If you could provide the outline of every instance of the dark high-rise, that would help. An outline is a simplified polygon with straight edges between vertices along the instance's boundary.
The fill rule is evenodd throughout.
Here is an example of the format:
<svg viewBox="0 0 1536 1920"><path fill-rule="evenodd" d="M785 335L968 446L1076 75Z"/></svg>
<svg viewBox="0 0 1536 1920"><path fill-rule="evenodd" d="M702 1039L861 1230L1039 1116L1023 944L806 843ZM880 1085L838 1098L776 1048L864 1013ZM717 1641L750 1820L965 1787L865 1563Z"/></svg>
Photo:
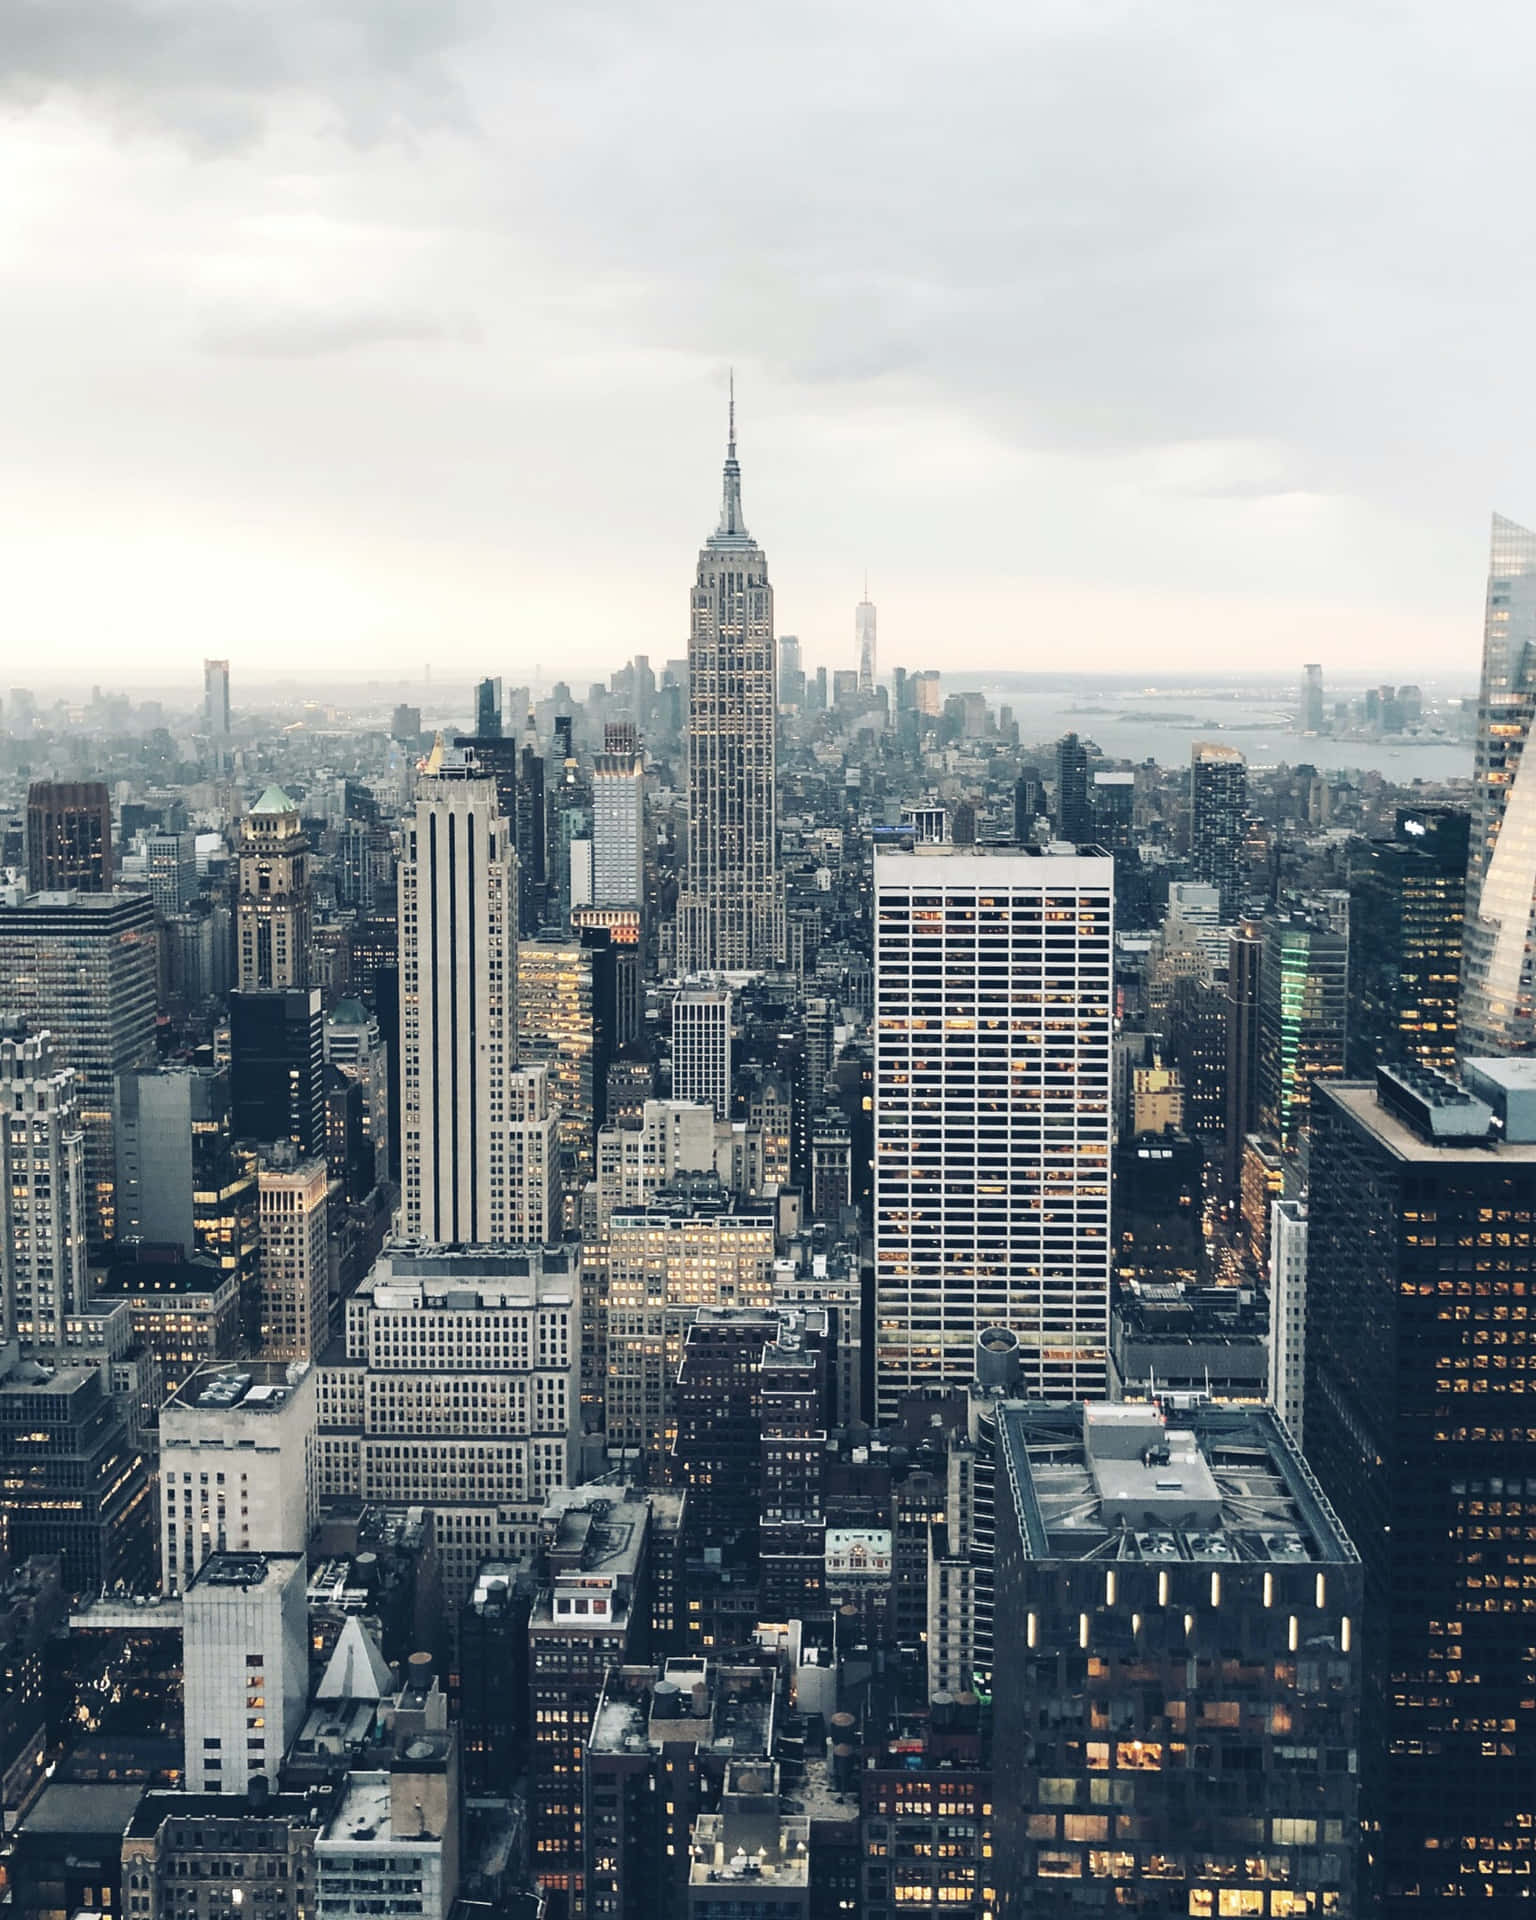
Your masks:
<svg viewBox="0 0 1536 1920"><path fill-rule="evenodd" d="M1037 767L1027 765L1021 771L1014 785L1014 838L1018 845L1028 845L1034 836L1036 820L1046 815L1047 809L1044 783Z"/></svg>
<svg viewBox="0 0 1536 1920"><path fill-rule="evenodd" d="M1222 1193L1229 1208L1235 1206L1240 1197L1244 1143L1257 1124L1258 1073L1259 991L1262 968L1263 940L1257 928L1244 927L1229 938L1225 1016L1226 1063L1223 1119Z"/></svg>
<svg viewBox="0 0 1536 1920"><path fill-rule="evenodd" d="M1077 845L1091 845L1094 835L1094 821L1091 800L1087 752L1075 733L1067 733L1058 744L1055 813L1056 832L1062 841Z"/></svg>
<svg viewBox="0 0 1536 1920"><path fill-rule="evenodd" d="M1348 1070L1354 1078L1368 1077L1379 1063L1408 1060L1444 1072L1454 1072L1470 816L1455 808L1399 808L1392 838L1371 843L1363 863L1351 874L1348 1051Z"/></svg>
<svg viewBox="0 0 1536 1920"><path fill-rule="evenodd" d="M233 1139L264 1144L290 1140L309 1155L326 1152L323 1064L324 1019L320 989L292 989L284 991L235 992L230 995L230 1075L231 1131Z"/></svg>
<svg viewBox="0 0 1536 1920"><path fill-rule="evenodd" d="M1389 1920L1434 1911L1529 1912L1533 1867L1532 1756L1536 1751L1536 1335L1527 1318L1536 1290L1536 1129L1524 1124L1517 1080L1527 1062L1490 1063L1518 1076L1500 1140L1489 1107L1449 1081L1418 1068L1383 1069L1376 1084L1320 1084L1312 1124L1307 1283L1304 1421L1308 1458L1362 1556L1365 1570L1365 1693L1360 1737L1362 1809L1370 1852L1369 1887Z"/></svg>
<svg viewBox="0 0 1536 1920"><path fill-rule="evenodd" d="M1196 743L1192 749L1191 778L1190 855L1195 878L1219 887L1223 920L1231 919L1242 906L1244 871L1243 849L1247 823L1247 765L1240 751L1219 743Z"/></svg>
<svg viewBox="0 0 1536 1920"><path fill-rule="evenodd" d="M1342 1075L1345 1055L1348 988L1348 936L1299 918L1266 922L1259 996L1259 1053L1258 1104L1261 1127L1288 1152L1296 1147L1309 1116L1314 1083L1321 1077Z"/></svg>
<svg viewBox="0 0 1536 1920"><path fill-rule="evenodd" d="M108 890L112 882L111 816L107 786L101 782L60 782L38 779L29 786L26 813L27 884L32 892L68 890L95 893Z"/></svg>
<svg viewBox="0 0 1536 1920"><path fill-rule="evenodd" d="M1205 1407L1167 1418L1155 1404L1007 1402L997 1410L995 1602L1000 1633L992 1689L998 1915L1009 1917L1121 1911L1199 1916L1354 1914L1358 1828L1356 1757L1362 1641L1360 1561L1283 1426L1269 1408Z"/></svg>
<svg viewBox="0 0 1536 1920"><path fill-rule="evenodd" d="M503 732L502 701L502 683L499 677L489 677L477 683L475 691L475 736L482 740L501 739Z"/></svg>

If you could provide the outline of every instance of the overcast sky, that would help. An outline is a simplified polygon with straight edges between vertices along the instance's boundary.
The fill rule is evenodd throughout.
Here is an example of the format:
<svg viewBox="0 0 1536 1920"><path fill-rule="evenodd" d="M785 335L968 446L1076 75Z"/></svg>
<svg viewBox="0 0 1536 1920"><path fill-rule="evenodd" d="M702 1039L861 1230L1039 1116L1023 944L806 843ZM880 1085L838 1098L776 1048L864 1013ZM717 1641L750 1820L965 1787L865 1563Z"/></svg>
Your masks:
<svg viewBox="0 0 1536 1920"><path fill-rule="evenodd" d="M1294 666L1476 677L1488 512L1536 517L1533 9L1511 3L1094 4L1094 0L772 0L754 7L656 0L6 0L0 19L0 341L8 374L0 467L4 685L63 669L192 667L206 652L273 667L605 672L636 650L660 660L684 650L692 564L717 514L727 366L735 362L747 521L768 552L780 630L801 633L809 659L849 665L864 568L880 610L882 664L1094 670Z"/></svg>

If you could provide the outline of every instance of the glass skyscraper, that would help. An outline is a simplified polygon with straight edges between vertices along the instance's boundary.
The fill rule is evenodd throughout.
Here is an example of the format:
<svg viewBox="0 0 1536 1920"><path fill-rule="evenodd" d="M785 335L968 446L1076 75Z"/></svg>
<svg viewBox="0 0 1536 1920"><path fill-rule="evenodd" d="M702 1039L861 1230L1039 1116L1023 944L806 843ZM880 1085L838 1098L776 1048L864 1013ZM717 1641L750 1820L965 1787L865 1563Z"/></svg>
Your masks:
<svg viewBox="0 0 1536 1920"><path fill-rule="evenodd" d="M1536 711L1536 534L1497 515L1493 516L1474 780L1474 814L1469 848L1459 1042L1463 1056L1524 1051L1536 1044L1536 997L1532 977L1533 924L1536 920L1536 769L1522 777L1523 755Z"/></svg>

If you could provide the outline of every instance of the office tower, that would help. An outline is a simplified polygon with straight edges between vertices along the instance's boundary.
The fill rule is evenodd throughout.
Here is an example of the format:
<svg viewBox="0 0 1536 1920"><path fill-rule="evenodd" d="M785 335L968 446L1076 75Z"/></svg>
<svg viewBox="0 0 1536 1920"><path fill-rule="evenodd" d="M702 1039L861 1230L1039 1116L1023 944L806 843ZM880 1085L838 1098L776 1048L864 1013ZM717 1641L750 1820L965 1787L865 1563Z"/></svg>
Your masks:
<svg viewBox="0 0 1536 1920"><path fill-rule="evenodd" d="M238 991L230 995L230 1086L232 1135L236 1141L266 1144L287 1140L307 1155L323 1151L325 1138L323 1096L324 1020L320 988L254 992Z"/></svg>
<svg viewBox="0 0 1536 1920"><path fill-rule="evenodd" d="M877 1413L891 1417L903 1393L964 1384L971 1376L976 1337L987 1327L1010 1328L1022 1342L1025 1383L1040 1393L1104 1393L1108 1328L1110 1097L1113 1001L1113 861L1107 856L923 849L875 854L876 981L875 988L874 1189Z"/></svg>
<svg viewBox="0 0 1536 1920"><path fill-rule="evenodd" d="M943 713L942 676L938 670L920 670L913 674L910 682L915 710L924 718L937 720Z"/></svg>
<svg viewBox="0 0 1536 1920"><path fill-rule="evenodd" d="M1527 1312L1536 1277L1528 1220L1536 1209L1536 1130L1529 1126L1526 1062L1482 1061L1469 1081L1505 1106L1502 1139L1488 1104L1441 1077L1410 1066L1380 1069L1375 1084L1321 1084L1312 1129L1305 1365L1305 1427L1309 1461L1363 1556L1368 1600L1365 1707L1359 1738L1363 1818L1373 1845L1366 1895L1385 1915L1462 1911L1470 1899L1501 1913L1519 1907L1533 1813L1525 1755L1536 1737L1530 1597L1536 1431L1531 1422Z"/></svg>
<svg viewBox="0 0 1536 1920"><path fill-rule="evenodd" d="M154 1058L158 967L154 907L145 894L72 892L33 894L12 907L0 904L0 981L5 982L6 1012L20 1017L30 1033L49 1032L56 1061L75 1068L81 1079L80 1117L85 1131L86 1227L92 1245L108 1243L115 1234L115 1099L118 1074Z"/></svg>
<svg viewBox="0 0 1536 1920"><path fill-rule="evenodd" d="M1302 734L1322 734L1325 729L1325 715L1323 673L1321 665L1313 663L1304 666L1298 711L1297 731Z"/></svg>
<svg viewBox="0 0 1536 1920"><path fill-rule="evenodd" d="M1245 881L1244 845L1247 823L1247 765L1240 751L1218 743L1198 743L1192 748L1190 853L1194 876L1219 888L1223 918L1230 920L1241 907Z"/></svg>
<svg viewBox="0 0 1536 1920"><path fill-rule="evenodd" d="M780 635L779 639L778 690L780 699L784 705L797 708L805 704L806 682L799 639L792 635Z"/></svg>
<svg viewBox="0 0 1536 1920"><path fill-rule="evenodd" d="M1363 1592L1360 1559L1283 1427L1267 1408L1204 1407L1167 1417L1154 1405L1012 1403L998 1409L996 1608L1010 1623L1010 1653L994 1667L992 1704L999 1915L1059 1914L1101 1888L1106 1906L1145 1906L1179 1914L1357 1913L1358 1803Z"/></svg>
<svg viewBox="0 0 1536 1920"><path fill-rule="evenodd" d="M856 608L856 636L858 652L858 693L867 698L873 698L877 675L876 626L876 608L868 599L867 592Z"/></svg>
<svg viewBox="0 0 1536 1920"><path fill-rule="evenodd" d="M541 1065L547 1070L550 1100L558 1112L557 1130L562 1185L574 1199L595 1175L595 1143L611 1045L610 1028L603 1014L605 963L610 963L610 953L572 941L538 940L518 943L517 1020L520 1057L530 1066Z"/></svg>
<svg viewBox="0 0 1536 1920"><path fill-rule="evenodd" d="M479 1566L486 1558L514 1558L533 1536L549 1494L576 1479L580 1416L580 1271L574 1252L489 1250L427 1252L395 1246L385 1253L344 1306L344 1357L329 1354L319 1368L319 1468L322 1495L387 1505L418 1505L431 1509L446 1599L456 1609L472 1590Z"/></svg>
<svg viewBox="0 0 1536 1920"><path fill-rule="evenodd" d="M319 1514L316 1370L307 1364L248 1360L207 1365L195 1370L159 1413L161 1590L169 1596L184 1592L211 1554L228 1551L303 1554Z"/></svg>
<svg viewBox="0 0 1536 1920"><path fill-rule="evenodd" d="M1226 995L1225 1046L1226 1068L1223 1119L1222 1191L1227 1206L1235 1208L1240 1192L1244 1143L1257 1125L1259 1073L1259 993L1264 946L1262 934L1257 928L1244 927L1229 938Z"/></svg>
<svg viewBox="0 0 1536 1920"><path fill-rule="evenodd" d="M773 1296L774 1222L771 1208L707 1213L679 1205L676 1209L615 1213L608 1224L605 1259L605 1432L611 1457L635 1455L647 1478L664 1479L676 1432L674 1390L687 1330L701 1307L739 1307L768 1310Z"/></svg>
<svg viewBox="0 0 1536 1920"><path fill-rule="evenodd" d="M782 964L785 951L784 900L777 845L775 763L777 717L773 601L764 554L747 533L743 519L732 400L721 521L701 552L692 596L688 665L688 864L678 904L678 967L683 973L766 968Z"/></svg>
<svg viewBox="0 0 1536 1920"><path fill-rule="evenodd" d="M35 1554L59 1555L63 1585L71 1595L90 1597L119 1586L134 1594L151 1590L154 1582L154 1505L149 1465L138 1442L130 1395L114 1393L108 1377L116 1368L109 1356L55 1349L49 1374L27 1357L7 1371L6 1356L0 1353L0 1477L4 1484L4 1521L9 1555L19 1564Z"/></svg>
<svg viewBox="0 0 1536 1920"><path fill-rule="evenodd" d="M113 876L111 817L107 786L101 782L63 782L36 780L29 786L26 813L26 859L28 887L33 892L69 890L98 894L111 888Z"/></svg>
<svg viewBox="0 0 1536 1920"><path fill-rule="evenodd" d="M308 868L309 843L296 805L280 788L268 787L240 825L237 913L238 986L242 992L302 988L308 984L311 925L310 884Z"/></svg>
<svg viewBox="0 0 1536 1920"><path fill-rule="evenodd" d="M513 1106L526 1104L514 1091L518 1052L517 1013L516 860L493 780L468 760L444 761L417 783L415 814L405 823L400 871L402 1145L404 1230L410 1239L444 1243L510 1243L515 1225L510 1200Z"/></svg>
<svg viewBox="0 0 1536 1920"><path fill-rule="evenodd" d="M727 988L685 987L677 993L672 1006L672 1099L710 1105L719 1120L730 1118L732 1086L732 995Z"/></svg>
<svg viewBox="0 0 1536 1920"><path fill-rule="evenodd" d="M1536 932L1536 838L1529 823L1536 817L1536 774L1522 776L1524 752L1536 714L1536 534L1496 515L1493 519L1475 761L1473 813L1468 859L1459 1044L1462 1055L1526 1052L1536 1043L1536 996L1533 992L1531 948Z"/></svg>
<svg viewBox="0 0 1536 1920"><path fill-rule="evenodd" d="M502 683L499 677L489 677L478 682L475 689L475 718L474 733L478 739L487 741L501 739L503 732L502 696Z"/></svg>
<svg viewBox="0 0 1536 1920"><path fill-rule="evenodd" d="M190 1794L246 1795L253 1774L274 1785L303 1721L308 1698L309 1656L305 1554L216 1552L206 1559L183 1593L185 1714L185 1787Z"/></svg>
<svg viewBox="0 0 1536 1920"><path fill-rule="evenodd" d="M1095 843L1122 857L1135 855L1133 820L1135 774L1131 771L1112 770L1094 772L1089 791Z"/></svg>
<svg viewBox="0 0 1536 1920"><path fill-rule="evenodd" d="M422 731L420 706L405 704L397 704L393 711L390 728L390 738L398 744L414 752L419 749Z"/></svg>
<svg viewBox="0 0 1536 1920"><path fill-rule="evenodd" d="M545 1573L529 1620L531 1702L534 1736L528 1797L532 1843L532 1874L547 1896L564 1894L567 1912L583 1911L582 1758L607 1673L637 1660L646 1640L649 1509L643 1499L612 1487L561 1488L545 1511L541 1526Z"/></svg>
<svg viewBox="0 0 1536 1920"><path fill-rule="evenodd" d="M196 864L196 836L190 832L175 831L150 834L147 842L148 888L151 897L163 918L169 919L190 909L198 895Z"/></svg>
<svg viewBox="0 0 1536 1920"><path fill-rule="evenodd" d="M118 1241L111 1251L111 1264L93 1276L92 1305L99 1309L123 1308L128 1316L130 1342L137 1344L146 1363L139 1368L140 1427L149 1432L157 1427L165 1399L179 1390L198 1366L235 1357L245 1346L240 1276L202 1255L187 1256L179 1247Z"/></svg>
<svg viewBox="0 0 1536 1920"><path fill-rule="evenodd" d="M1308 1120L1313 1087L1318 1078L1342 1076L1346 1044L1349 937L1299 918L1266 921L1259 987L1258 1054L1258 1110L1261 1127L1288 1152L1295 1150Z"/></svg>
<svg viewBox="0 0 1536 1920"><path fill-rule="evenodd" d="M1269 1266L1269 1402L1284 1420L1298 1448L1304 1447L1304 1380L1308 1226L1306 1204L1292 1200L1274 1200L1271 1207Z"/></svg>
<svg viewBox="0 0 1536 1920"><path fill-rule="evenodd" d="M204 730L216 750L227 750L231 726L229 664L227 660L205 659L204 664Z"/></svg>
<svg viewBox="0 0 1536 1920"><path fill-rule="evenodd" d="M329 1175L325 1158L299 1159L291 1154L272 1164L262 1162L258 1172L258 1249L257 1272L261 1353L268 1360L314 1360L322 1353L329 1335Z"/></svg>
<svg viewBox="0 0 1536 1920"><path fill-rule="evenodd" d="M1016 780L1014 790L1014 838L1019 847L1030 844L1036 838L1036 821L1047 816L1048 811L1044 784L1038 769L1033 766L1025 766Z"/></svg>
<svg viewBox="0 0 1536 1920"><path fill-rule="evenodd" d="M325 1019L323 1030L323 1059L361 1087L363 1099L363 1130L373 1152L373 1185L389 1180L390 1112L388 1094L388 1056L380 1021L354 997L339 1001Z"/></svg>
<svg viewBox="0 0 1536 1920"><path fill-rule="evenodd" d="M1348 1038L1350 1077L1368 1077L1379 1062L1412 1061L1442 1072L1455 1072L1469 822L1466 812L1449 808L1399 808L1392 839L1371 842L1363 863L1351 873Z"/></svg>
<svg viewBox="0 0 1536 1920"><path fill-rule="evenodd" d="M1057 745L1057 782L1055 800L1055 821L1057 837L1062 841L1077 845L1091 844L1093 837L1093 821L1089 785L1088 754L1075 733L1067 733Z"/></svg>
<svg viewBox="0 0 1536 1920"><path fill-rule="evenodd" d="M625 752L605 751L595 757L592 784L592 903L598 906L643 908L645 900L644 758L637 748Z"/></svg>
<svg viewBox="0 0 1536 1920"><path fill-rule="evenodd" d="M85 1309L87 1292L85 1152L79 1074L56 1059L51 1038L46 1032L29 1039L0 1037L0 1349L13 1337L30 1347L64 1347L68 1317Z"/></svg>

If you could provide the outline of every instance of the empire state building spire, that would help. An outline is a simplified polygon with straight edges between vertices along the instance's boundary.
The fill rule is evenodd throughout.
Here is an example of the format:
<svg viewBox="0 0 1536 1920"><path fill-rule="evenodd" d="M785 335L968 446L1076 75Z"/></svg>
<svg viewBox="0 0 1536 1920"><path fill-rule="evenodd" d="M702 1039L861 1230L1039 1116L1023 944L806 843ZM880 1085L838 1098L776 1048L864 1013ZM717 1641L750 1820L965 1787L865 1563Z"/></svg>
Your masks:
<svg viewBox="0 0 1536 1920"><path fill-rule="evenodd" d="M692 596L689 646L688 781L689 825L687 868L678 907L678 960L683 973L764 969L782 964L785 947L784 897L778 861L776 813L776 659L772 595L764 555L746 530L741 504L732 385L721 522L700 551Z"/></svg>
<svg viewBox="0 0 1536 1920"><path fill-rule="evenodd" d="M733 370L730 379L728 442L724 471L722 514L717 531L711 543L746 541L750 538L745 526L741 500L741 478L736 449L734 400L734 375Z"/></svg>

